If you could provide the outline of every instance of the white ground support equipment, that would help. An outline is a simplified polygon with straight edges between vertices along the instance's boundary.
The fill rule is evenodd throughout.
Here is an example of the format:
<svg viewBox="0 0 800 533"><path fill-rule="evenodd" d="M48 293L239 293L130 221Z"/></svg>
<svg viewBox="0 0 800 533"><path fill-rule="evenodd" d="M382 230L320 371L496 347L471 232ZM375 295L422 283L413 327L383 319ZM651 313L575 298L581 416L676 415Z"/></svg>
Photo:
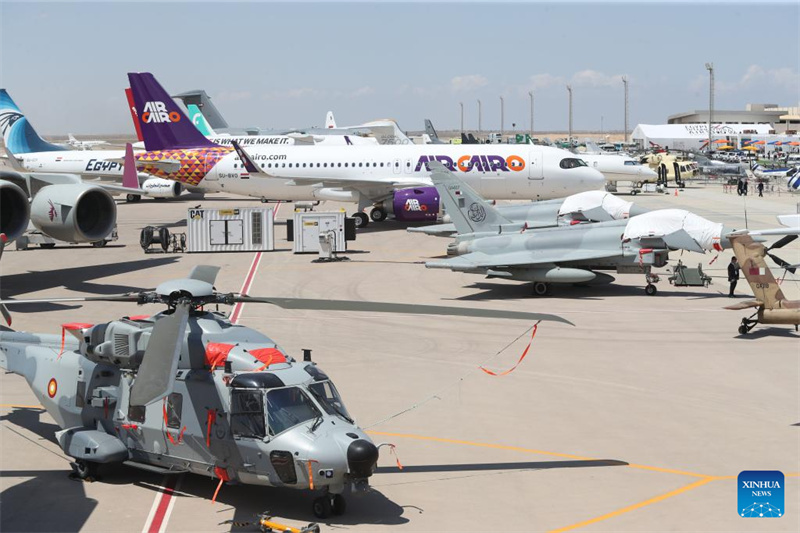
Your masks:
<svg viewBox="0 0 800 533"><path fill-rule="evenodd" d="M322 243L328 250L328 255L346 251L347 247L346 241L354 239L354 231L349 231L348 226L352 225L347 222L345 212L295 212L292 222L287 228L287 239L294 242L293 253L320 253ZM351 233L353 238L349 238Z"/></svg>
<svg viewBox="0 0 800 533"><path fill-rule="evenodd" d="M272 208L253 208L208 209L202 208L188 209L187 216L188 252L270 251L274 250L274 236L273 213Z"/></svg>
<svg viewBox="0 0 800 533"><path fill-rule="evenodd" d="M27 250L30 245L37 244L42 248L53 248L59 245L77 245L81 243L68 242L55 239L32 227L29 230L15 240L15 245L17 250ZM117 229L115 225L111 233L102 240L93 242L90 244L95 247L104 247L108 242L117 241L118 237Z"/></svg>

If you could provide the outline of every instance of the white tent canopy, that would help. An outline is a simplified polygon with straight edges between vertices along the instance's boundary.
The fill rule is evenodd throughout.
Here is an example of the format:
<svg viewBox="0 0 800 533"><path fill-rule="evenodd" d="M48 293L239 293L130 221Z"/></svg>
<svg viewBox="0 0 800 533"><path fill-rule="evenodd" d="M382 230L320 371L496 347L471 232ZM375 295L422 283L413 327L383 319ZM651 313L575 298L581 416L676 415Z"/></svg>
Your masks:
<svg viewBox="0 0 800 533"><path fill-rule="evenodd" d="M700 149L708 140L708 126L704 124L674 124L658 125L638 124L632 134L632 139L647 148L651 142L658 145L675 149ZM768 137L780 137L769 132L774 128L769 124L714 124L712 128L712 138L717 139L731 138L737 141L733 143L738 146L738 140L755 138L764 139ZM746 131L755 133L743 133Z"/></svg>

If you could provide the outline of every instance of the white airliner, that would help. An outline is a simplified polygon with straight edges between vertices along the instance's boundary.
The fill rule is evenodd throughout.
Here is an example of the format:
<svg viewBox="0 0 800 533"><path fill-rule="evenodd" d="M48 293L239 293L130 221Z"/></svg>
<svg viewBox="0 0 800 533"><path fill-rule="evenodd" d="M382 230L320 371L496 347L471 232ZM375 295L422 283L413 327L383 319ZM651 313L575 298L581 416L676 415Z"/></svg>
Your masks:
<svg viewBox="0 0 800 533"><path fill-rule="evenodd" d="M82 141L75 138L73 134L69 133L68 138L67 145L73 148L81 150L87 150L91 149L96 146L108 144L106 141L98 140L88 140Z"/></svg>
<svg viewBox="0 0 800 533"><path fill-rule="evenodd" d="M231 147L215 145L199 132L150 74L129 74L137 110L156 109L139 122L148 151L136 153L137 169L151 176L173 180L188 186L199 186L208 191L222 191L270 200L300 201L307 200L334 200L358 202L358 210L354 215L361 227L370 221L363 211L372 205L371 218L379 222L391 214L402 220L431 220L439 211L439 197L429 178L428 161L436 160L455 170L460 177L488 199L550 199L601 188L605 182L603 176L572 153L556 148L533 145L400 145L316 147L260 145L241 147L238 155ZM116 176L122 174L122 151L63 151L15 154L26 169L51 172L70 172L90 176Z"/></svg>

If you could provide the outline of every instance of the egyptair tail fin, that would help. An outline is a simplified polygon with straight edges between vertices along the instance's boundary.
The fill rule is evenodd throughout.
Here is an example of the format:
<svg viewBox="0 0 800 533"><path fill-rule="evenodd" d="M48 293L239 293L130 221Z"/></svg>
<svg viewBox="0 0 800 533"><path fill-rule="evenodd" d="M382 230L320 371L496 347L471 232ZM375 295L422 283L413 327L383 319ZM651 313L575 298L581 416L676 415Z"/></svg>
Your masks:
<svg viewBox="0 0 800 533"><path fill-rule="evenodd" d="M4 144L9 151L15 154L21 154L37 152L64 151L66 148L48 142L41 138L5 89L0 89L0 132L2 132Z"/></svg>
<svg viewBox="0 0 800 533"><path fill-rule="evenodd" d="M473 189L457 177L440 162L431 160L428 164L432 172L430 177L438 191L446 210L459 234L466 234L496 230L503 225L514 223L502 216L494 207L490 205Z"/></svg>
<svg viewBox="0 0 800 533"><path fill-rule="evenodd" d="M778 302L786 299L774 276L765 261L766 249L764 245L755 242L749 234L728 237L732 244L734 252L740 265L741 271L750 285L755 297L763 303L766 309L771 309L778 306Z"/></svg>

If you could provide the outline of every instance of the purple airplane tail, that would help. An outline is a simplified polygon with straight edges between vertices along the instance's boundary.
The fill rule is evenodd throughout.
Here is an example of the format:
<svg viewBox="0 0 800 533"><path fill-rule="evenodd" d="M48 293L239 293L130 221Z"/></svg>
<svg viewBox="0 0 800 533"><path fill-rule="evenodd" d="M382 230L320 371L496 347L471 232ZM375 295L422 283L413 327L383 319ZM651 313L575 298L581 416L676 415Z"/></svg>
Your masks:
<svg viewBox="0 0 800 533"><path fill-rule="evenodd" d="M218 146L207 139L186 116L183 112L153 76L149 73L129 73L128 75L137 115L141 128L146 150L150 151L157 150L202 148Z"/></svg>

